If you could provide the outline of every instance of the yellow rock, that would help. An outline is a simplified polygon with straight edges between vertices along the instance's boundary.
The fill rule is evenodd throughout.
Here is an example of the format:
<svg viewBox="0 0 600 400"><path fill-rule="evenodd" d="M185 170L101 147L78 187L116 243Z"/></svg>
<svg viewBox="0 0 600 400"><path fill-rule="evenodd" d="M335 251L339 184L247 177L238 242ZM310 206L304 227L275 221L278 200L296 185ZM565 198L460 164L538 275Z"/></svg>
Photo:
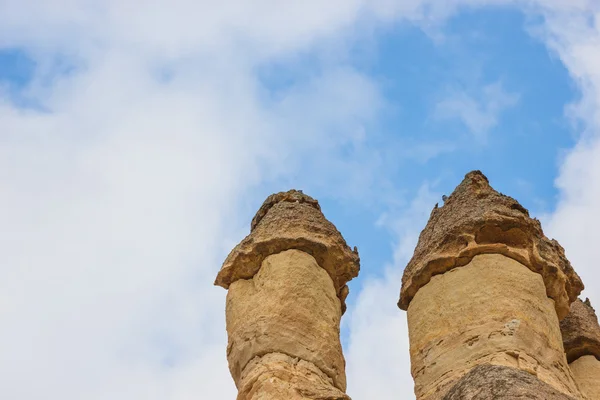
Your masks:
<svg viewBox="0 0 600 400"><path fill-rule="evenodd" d="M587 399L593 400L600 399L600 361L592 355L587 355L579 358L570 364L570 367L573 373L575 379L583 395L587 397Z"/></svg>
<svg viewBox="0 0 600 400"><path fill-rule="evenodd" d="M337 296L332 280L325 270L319 266L313 256L298 250L288 250L265 258L259 271L252 279L235 281L230 285L227 297L226 314L228 338L228 358L231 373L239 389L241 376L244 370L252 359L271 353L281 353L313 364L331 379L331 383L342 392L346 390L345 363L339 338L341 313L340 301Z"/></svg>
<svg viewBox="0 0 600 400"><path fill-rule="evenodd" d="M242 374L238 400L294 400L307 399L330 400L351 400L348 396L331 384L331 379L312 363L278 353L271 353L263 357L253 359Z"/></svg>
<svg viewBox="0 0 600 400"><path fill-rule="evenodd" d="M559 391L574 397L579 393L566 361L554 301L547 297L543 277L515 260L499 254L483 254L476 256L466 265L435 276L416 293L408 308L408 319L412 376L415 380L415 390L418 399L436 399L443 395L453 383L479 364L490 364L511 367L530 373Z"/></svg>

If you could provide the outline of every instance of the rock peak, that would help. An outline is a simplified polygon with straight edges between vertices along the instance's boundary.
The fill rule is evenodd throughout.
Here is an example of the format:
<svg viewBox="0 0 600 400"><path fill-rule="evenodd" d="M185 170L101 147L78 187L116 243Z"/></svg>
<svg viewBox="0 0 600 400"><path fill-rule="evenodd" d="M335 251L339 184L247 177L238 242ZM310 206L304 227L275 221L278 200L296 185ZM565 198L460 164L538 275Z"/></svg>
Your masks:
<svg viewBox="0 0 600 400"><path fill-rule="evenodd" d="M584 304L590 308L595 312L595 310L592 306L590 301L589 298L586 298L585 301L583 301Z"/></svg>
<svg viewBox="0 0 600 400"><path fill-rule="evenodd" d="M311 206L320 211L322 211L317 200L308 195L304 194L302 190L292 189L285 192L274 193L267 197L255 215L251 223L251 231L253 231L271 208L276 204L282 202L303 203Z"/></svg>
<svg viewBox="0 0 600 400"><path fill-rule="evenodd" d="M486 176L480 171L471 171L465 175L464 179L447 199L443 207L435 207L425 228L421 233L413 256L404 271L399 307L405 310L419 288L428 283L432 276L444 273L452 269L466 265L477 255L494 253L501 254L520 262L533 271L541 274L547 287L549 297L555 300L557 312L561 319L568 313L569 305L579 294L583 288L583 284L564 254L564 249L554 240L548 239L544 234L539 221L529 217L529 212L513 198L502 194L492 188Z"/></svg>
<svg viewBox="0 0 600 400"><path fill-rule="evenodd" d="M448 197L448 201L452 201L454 199L462 199L463 202L465 197L472 197L476 199L482 199L490 196L493 200L498 202L498 206L503 205L508 207L511 209L519 211L529 216L528 210L512 197L503 194L497 191L490 185L489 180L480 170L473 170L465 175L463 180L455 189L452 194ZM492 207L496 204L492 202L487 202L487 206Z"/></svg>
<svg viewBox="0 0 600 400"><path fill-rule="evenodd" d="M469 180L467 179L474 180L478 180L483 179L489 186L489 181L487 177L479 170L472 170L466 174L464 180Z"/></svg>

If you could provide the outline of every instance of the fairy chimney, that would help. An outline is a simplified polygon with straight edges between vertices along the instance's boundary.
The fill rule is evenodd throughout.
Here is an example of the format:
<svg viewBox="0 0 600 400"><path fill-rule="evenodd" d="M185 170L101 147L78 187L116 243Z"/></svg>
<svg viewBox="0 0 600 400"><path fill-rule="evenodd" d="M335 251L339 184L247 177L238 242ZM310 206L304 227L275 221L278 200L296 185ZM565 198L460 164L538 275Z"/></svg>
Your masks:
<svg viewBox="0 0 600 400"><path fill-rule="evenodd" d="M268 196L252 221L251 233L234 248L225 261L214 283L228 289L226 304L226 320L228 337L227 356L231 374L238 390L238 400L253 400L310 399L335 400L350 399L346 394L345 362L340 341L340 322L348 292L347 282L357 276L359 271L359 258L356 248L351 250L335 226L324 217L317 201L299 191L293 190Z"/></svg>
<svg viewBox="0 0 600 400"><path fill-rule="evenodd" d="M570 305L583 289L583 284L565 256L563 248L554 240L547 239L538 220L530 218L527 210L515 200L494 190L480 171L467 173L464 180L446 200L443 206L434 208L403 275L399 307L407 312L410 347L411 369L415 384L415 393L418 400L503 398L580 399L580 393L565 357L559 322L568 313Z"/></svg>

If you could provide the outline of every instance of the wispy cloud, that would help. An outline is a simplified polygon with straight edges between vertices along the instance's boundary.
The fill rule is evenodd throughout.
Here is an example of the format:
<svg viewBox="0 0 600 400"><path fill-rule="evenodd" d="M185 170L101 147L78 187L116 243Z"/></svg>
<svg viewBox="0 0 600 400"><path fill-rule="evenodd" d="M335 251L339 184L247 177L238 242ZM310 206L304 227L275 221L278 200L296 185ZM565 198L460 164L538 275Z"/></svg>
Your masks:
<svg viewBox="0 0 600 400"><path fill-rule="evenodd" d="M22 90L42 108L21 107L7 92L0 92L0 220L3 228L0 232L0 323L2 398L139 399L235 398L235 388L227 370L224 314L225 290L211 286L217 270L232 244L247 230L239 210L246 209L257 185L301 172L333 190L365 166L346 162L338 149L345 146L361 147L357 133L378 113L379 93L371 81L341 61L330 60L313 76L298 83L272 101L267 101L256 68L290 52L308 51L318 39L339 35L357 16L357 2L303 3L292 10L266 2L249 6L244 2L222 4L187 2L131 7L120 1L91 3L39 1L26 5L16 1L0 2L0 45L18 48L38 65ZM57 55L72 66L67 73L53 68Z"/></svg>
<svg viewBox="0 0 600 400"><path fill-rule="evenodd" d="M556 237L566 249L567 255L588 286L585 292L596 304L600 304L600 288L597 284L600 280L595 246L600 218L599 198L600 193L600 114L597 106L600 102L600 5L590 1L574 2L558 0L551 2L539 2L538 8L528 8L528 12L541 13L546 18L543 28L535 33L566 65L583 94L581 100L567 108L568 114L586 128L577 146L567 154L562 163L561 172L557 182L561 195L557 210L544 218L544 227L548 235ZM429 212L432 199L423 190L411 206L413 218L398 217L396 226L402 227L396 234L398 239L395 262L387 266L383 279L372 279L365 282L358 297L355 309L350 311L350 343L347 354L348 362L349 390L358 398L394 399L399 397L413 398L413 384L409 374L407 329L404 315L399 316L395 306L401 282L401 271L414 247L418 233L425 225L425 212ZM518 104L519 94L507 92L499 81L478 91L450 90L438 104L435 113L440 120L456 119L466 126L478 140L483 140L496 125L503 111ZM516 3L509 1L465 1L449 3L449 9L463 5L508 4Z"/></svg>
<svg viewBox="0 0 600 400"><path fill-rule="evenodd" d="M478 141L484 142L490 131L498 124L502 113L507 109L516 105L519 99L519 94L508 92L503 86L501 82L495 82L476 89L471 90L457 89L455 88L447 90L442 97L436 104L434 112L434 118L441 121L454 120L459 120Z"/></svg>
<svg viewBox="0 0 600 400"><path fill-rule="evenodd" d="M435 192L428 183L424 183L407 208L398 213L392 213L382 216L379 223L392 231L397 239L393 261L385 266L383 276L367 279L358 295L355 307L350 310L347 321L350 331L350 339L346 354L348 369L349 393L357 399L375 398L380 399L411 398L413 385L410 369L408 331L405 313L399 310L397 305L403 268L411 257L421 229L425 226L430 213L435 203L441 201L441 195Z"/></svg>
<svg viewBox="0 0 600 400"><path fill-rule="evenodd" d="M546 230L561 242L576 271L580 274L587 288L583 294L590 297L593 303L600 304L600 273L594 248L598 237L597 228L600 223L600 208L598 200L600 193L600 21L600 5L596 2L582 2L567 10L549 10L546 16L547 24L538 33L565 64L581 92L581 99L567 108L567 115L574 120L579 140L576 146L564 155L556 185L560 192L560 197L555 211L546 218Z"/></svg>

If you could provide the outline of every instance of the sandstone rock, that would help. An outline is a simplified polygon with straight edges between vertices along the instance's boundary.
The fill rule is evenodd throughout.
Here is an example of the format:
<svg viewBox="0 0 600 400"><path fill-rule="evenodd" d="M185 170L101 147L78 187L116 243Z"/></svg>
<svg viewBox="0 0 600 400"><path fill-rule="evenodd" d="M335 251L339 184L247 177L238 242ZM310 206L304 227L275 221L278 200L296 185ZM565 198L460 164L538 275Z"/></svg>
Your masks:
<svg viewBox="0 0 600 400"><path fill-rule="evenodd" d="M328 376L335 387L344 392L346 388L345 363L339 338L341 312L340 301L336 295L333 283L326 271L318 265L314 257L300 250L289 250L266 257L263 261L261 268L252 279L235 281L230 285L227 297L226 312L228 339L228 357L231 374L239 388L242 375L248 364L252 359L271 353L280 353L309 362Z"/></svg>
<svg viewBox="0 0 600 400"><path fill-rule="evenodd" d="M227 289L234 282L241 279L250 279L257 273L264 259L270 255L291 249L297 249L312 255L320 266L327 271L333 282L337 296L341 301L342 310L345 310L345 298L349 292L346 283L358 275L359 269L359 257L356 248L351 250L335 226L324 217L317 201L299 191L293 190L270 195L253 219L251 233L239 245L234 248L225 261L214 283Z"/></svg>
<svg viewBox="0 0 600 400"><path fill-rule="evenodd" d="M554 240L550 240L544 236L539 220L530 218L527 210L512 198L499 193L490 186L487 178L480 171L474 171L467 174L464 180L447 199L442 208L435 207L431 214L428 224L422 232L413 256L403 273L399 307L406 310L418 290L429 282L432 277L467 264L478 254L502 254L519 262L543 277L547 295L555 301L556 312L561 320L568 312L570 303L574 301L583 288L582 282L565 257L563 248Z"/></svg>
<svg viewBox="0 0 600 400"><path fill-rule="evenodd" d="M443 398L442 400L488 400L493 399L502 400L524 399L539 400L574 400L576 399L557 391L552 387L541 381L532 375L520 370L504 366L488 365L479 365L461 378Z"/></svg>
<svg viewBox="0 0 600 400"><path fill-rule="evenodd" d="M317 201L299 191L292 190L269 196L252 221L251 232L227 257L214 283L228 289L226 315L228 339L227 355L231 374L238 389L238 400L272 400L291 399L350 400L344 392L346 388L345 362L340 341L340 321L348 291L346 283L357 275L359 270L359 259L357 249L351 250L333 224L326 220Z"/></svg>
<svg viewBox="0 0 600 400"><path fill-rule="evenodd" d="M591 400L595 400L600 399L600 361L592 355L586 355L579 358L570 364L570 367L574 375L581 392L585 396L584 398Z"/></svg>
<svg viewBox="0 0 600 400"><path fill-rule="evenodd" d="M570 305L570 311L566 318L560 324L565 352L570 363L583 356L588 355L594 356L600 360L600 326L596 315L588 300L584 302L578 299ZM597 379L600 381L600 374Z"/></svg>
<svg viewBox="0 0 600 400"><path fill-rule="evenodd" d="M575 396L578 390L565 358L557 315L554 310L554 302L546 296L546 289L541 275L533 272L519 262L500 254L481 254L472 258L467 265L453 269L441 275L436 275L417 292L408 308L408 321L410 345L411 370L415 383L415 392L419 400L436 400L474 367L481 364L496 364L523 370L552 386L556 391Z"/></svg>
<svg viewBox="0 0 600 400"><path fill-rule="evenodd" d="M271 353L261 357L257 357L250 362L241 377L240 388L237 400L302 400L306 399L323 400L351 400L348 396L332 385L331 379L318 368L311 363L279 353Z"/></svg>

